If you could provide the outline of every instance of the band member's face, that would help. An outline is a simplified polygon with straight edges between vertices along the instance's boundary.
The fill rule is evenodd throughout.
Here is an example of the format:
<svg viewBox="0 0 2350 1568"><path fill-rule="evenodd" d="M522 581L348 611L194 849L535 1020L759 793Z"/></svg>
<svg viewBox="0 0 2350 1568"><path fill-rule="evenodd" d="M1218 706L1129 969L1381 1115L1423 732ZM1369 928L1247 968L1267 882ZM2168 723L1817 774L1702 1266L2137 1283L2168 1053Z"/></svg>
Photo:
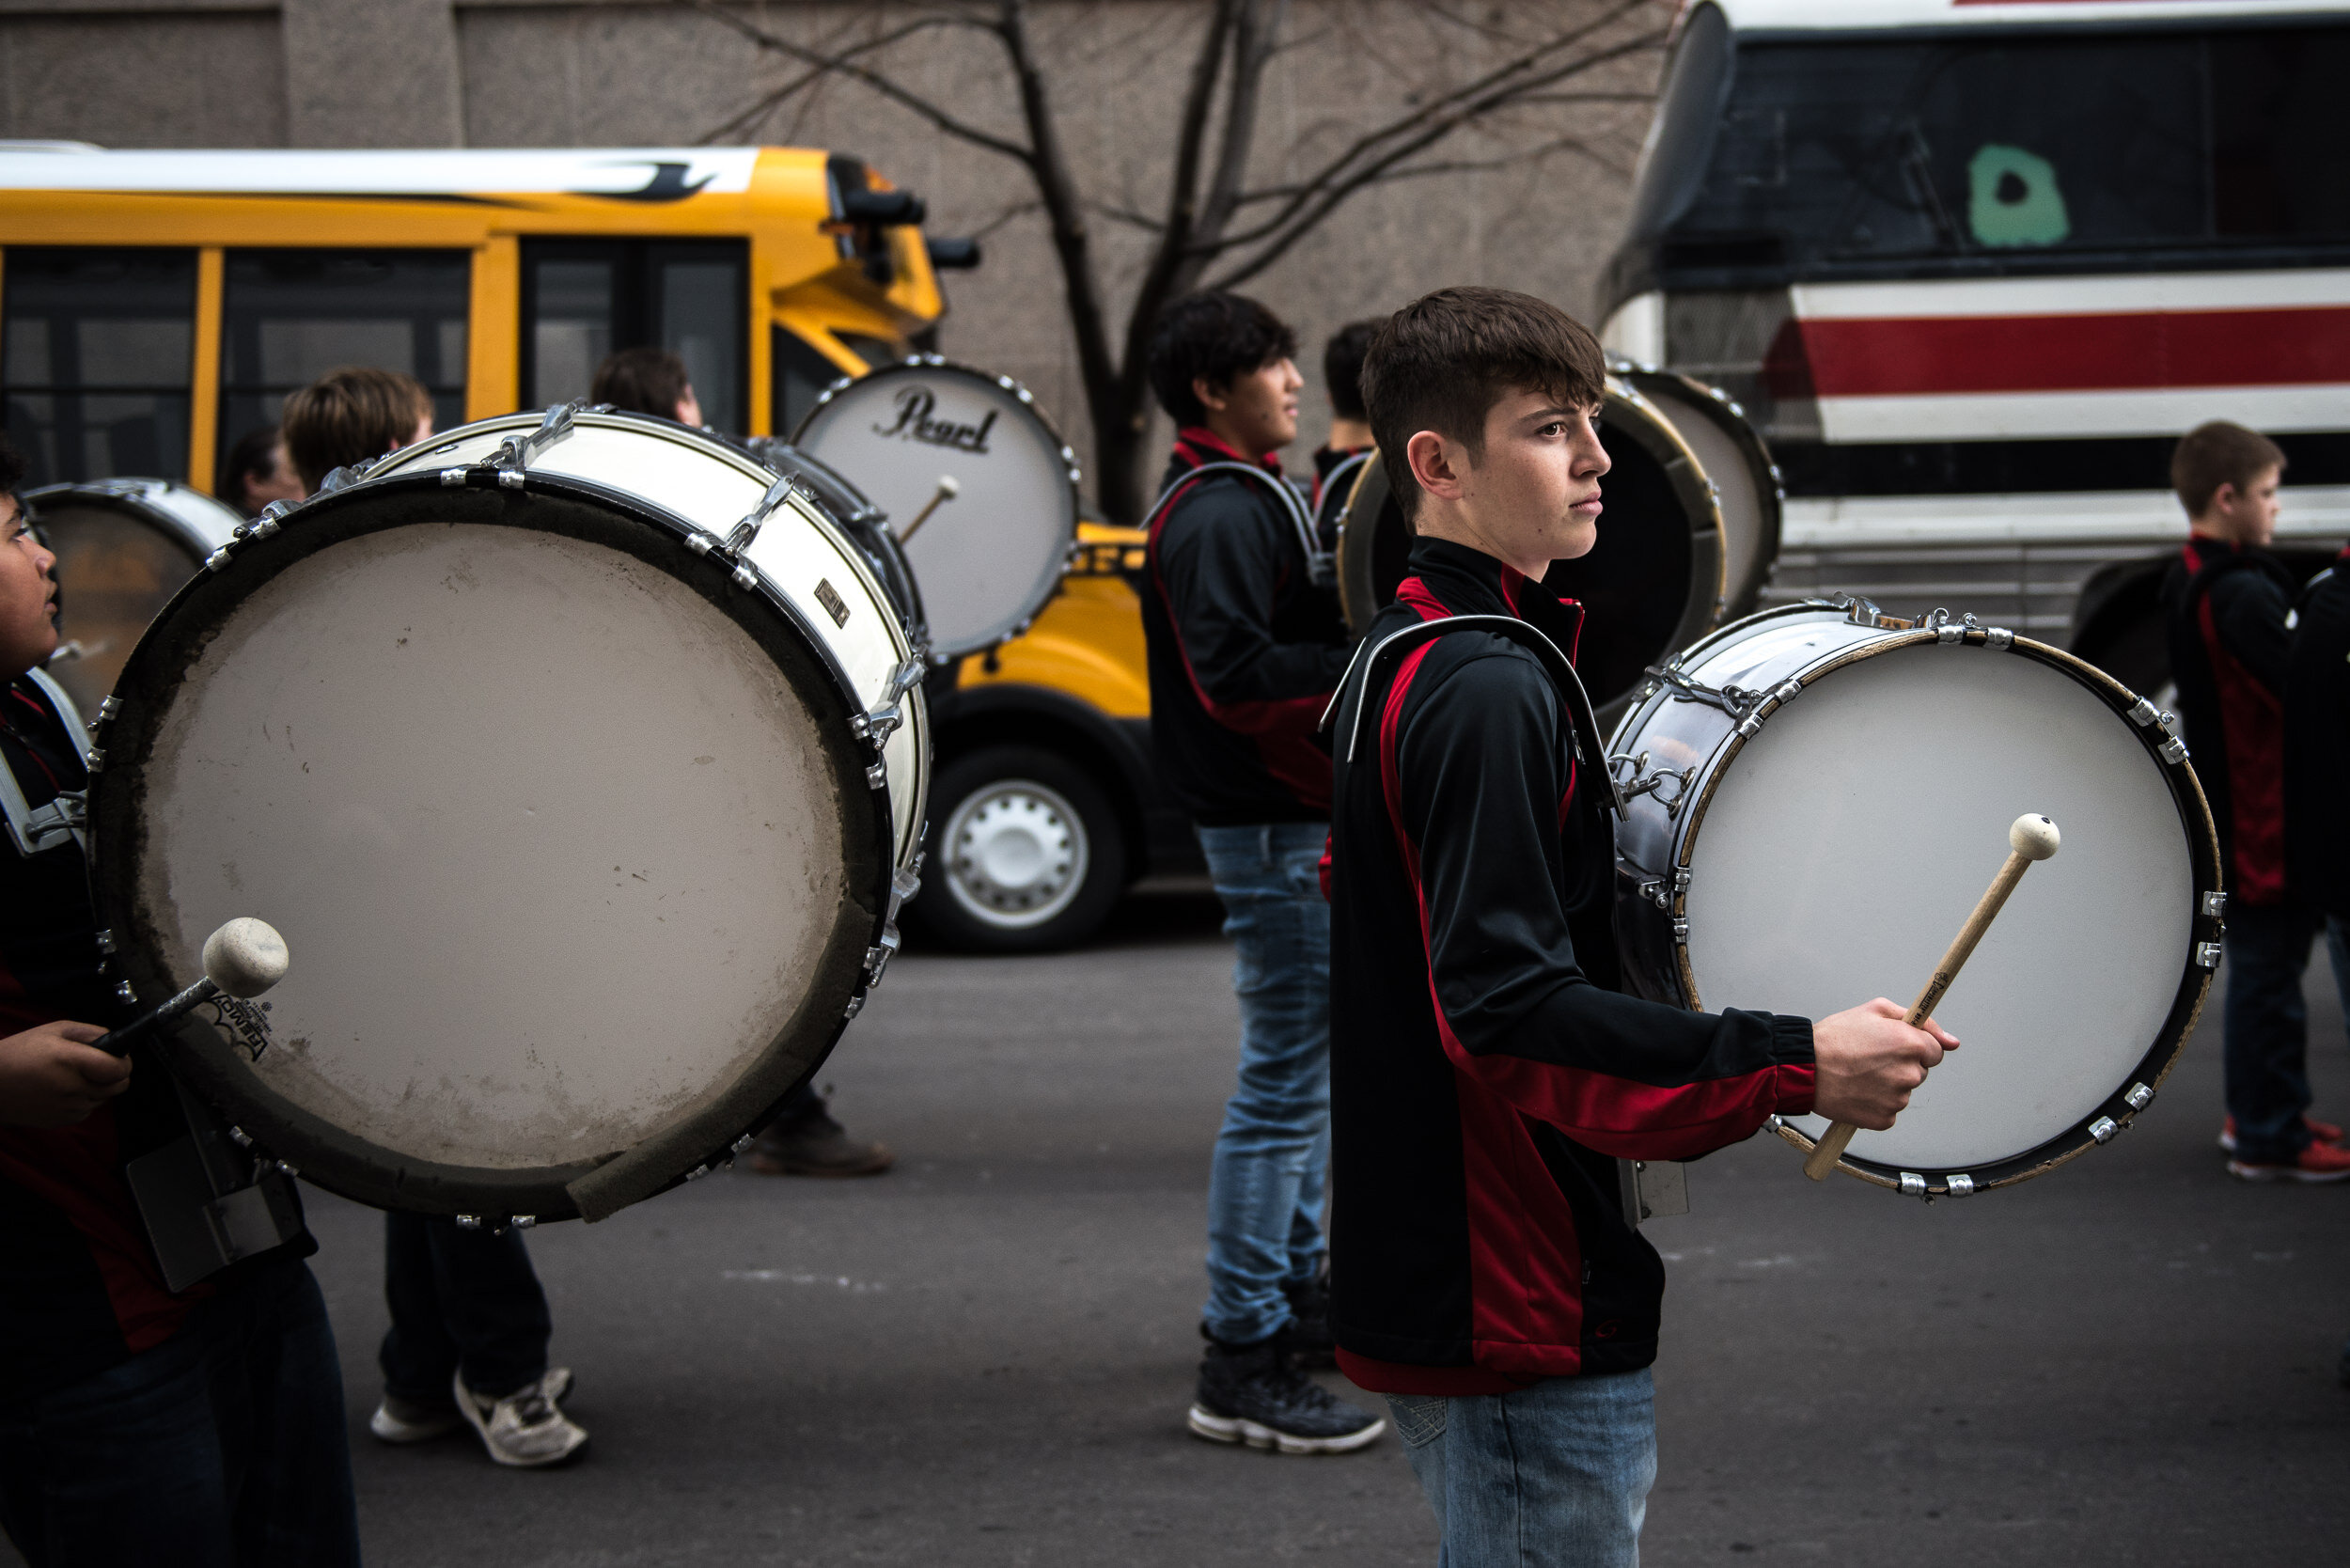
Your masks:
<svg viewBox="0 0 2350 1568"><path fill-rule="evenodd" d="M2238 544L2265 548L2273 540L2280 511L2279 493L2281 470L2270 465L2240 491L2233 483L2223 484L2214 497L2213 510L2217 514L2224 532Z"/></svg>
<svg viewBox="0 0 2350 1568"><path fill-rule="evenodd" d="M9 679L43 662L56 648L55 585L49 574L55 559L32 532L20 506L11 498L0 497L0 678Z"/></svg>
<svg viewBox="0 0 2350 1568"><path fill-rule="evenodd" d="M1544 393L1527 391L1509 394L1488 411L1482 457L1461 475L1464 501L1504 558L1525 570L1527 564L1579 557L1594 548L1602 508L1600 480L1611 466L1595 427L1599 407L1565 407Z"/></svg>
<svg viewBox="0 0 2350 1568"><path fill-rule="evenodd" d="M1209 413L1208 424L1220 435L1251 457L1260 458L1291 443L1296 437L1298 422L1298 395L1305 382L1292 360L1285 357L1237 377L1221 389L1201 379L1194 380L1194 391Z"/></svg>

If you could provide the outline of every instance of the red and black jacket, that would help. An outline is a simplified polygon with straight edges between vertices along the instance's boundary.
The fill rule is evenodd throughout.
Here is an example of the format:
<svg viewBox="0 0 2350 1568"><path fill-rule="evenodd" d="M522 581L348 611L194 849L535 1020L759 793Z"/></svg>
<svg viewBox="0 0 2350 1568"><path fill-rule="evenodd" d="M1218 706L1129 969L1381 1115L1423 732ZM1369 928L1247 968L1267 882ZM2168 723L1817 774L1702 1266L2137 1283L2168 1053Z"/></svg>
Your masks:
<svg viewBox="0 0 2350 1568"><path fill-rule="evenodd" d="M1197 822L1213 826L1325 819L1329 808L1329 759L1316 743L1315 729L1346 665L1347 635L1333 591L1315 584L1296 524L1267 485L1287 485L1274 459L1263 463L1264 480L1221 472L1183 485L1183 476L1207 463L1248 461L1202 428L1180 431L1164 482L1180 488L1152 520L1142 599L1155 754L1171 794Z"/></svg>
<svg viewBox="0 0 2350 1568"><path fill-rule="evenodd" d="M1772 1114L1809 1111L1814 1080L1810 1023L1760 1012L1691 1013L1619 994L1611 917L1613 857L1606 818L1579 801L1571 727L1550 677L1534 652L1505 636L1464 629L1351 676L1337 721L1332 851L1332 1322L1344 1371L1374 1392L1498 1392L1542 1377L1634 1371L1654 1360L1664 1270L1655 1251L1622 1216L1617 1159L1689 1159L1749 1137ZM1365 647L1419 619L1460 614L1516 616L1572 656L1583 613L1490 557L1445 541L1418 540L1399 599L1373 625Z"/></svg>
<svg viewBox="0 0 2350 1568"><path fill-rule="evenodd" d="M2284 687L2282 707L2285 841L2289 886L2295 898L2338 917L2350 917L2350 549L2345 549L2333 567L2310 585L2299 601Z"/></svg>
<svg viewBox="0 0 2350 1568"><path fill-rule="evenodd" d="M2224 885L2231 897L2248 905L2273 905L2285 902L2282 703L2290 645L2286 620L2299 586L2282 564L2265 552L2199 535L2191 536L2165 576L2160 596L2167 617L2168 645L2186 743L2221 840Z"/></svg>

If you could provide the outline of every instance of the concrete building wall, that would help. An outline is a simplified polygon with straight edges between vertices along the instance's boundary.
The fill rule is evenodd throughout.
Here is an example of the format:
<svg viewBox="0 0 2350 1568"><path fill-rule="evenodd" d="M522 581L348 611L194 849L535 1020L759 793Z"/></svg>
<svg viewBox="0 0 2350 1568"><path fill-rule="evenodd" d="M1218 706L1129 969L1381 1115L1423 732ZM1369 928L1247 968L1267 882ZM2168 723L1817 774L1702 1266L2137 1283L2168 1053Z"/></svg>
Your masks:
<svg viewBox="0 0 2350 1568"><path fill-rule="evenodd" d="M1022 166L952 137L863 87L836 80L761 115L744 114L802 69L689 5L605 0L0 0L0 136L80 138L118 147L660 145L718 139L817 145L857 153L929 201L933 234L986 234L985 267L946 278L953 310L941 334L947 353L1026 381L1082 453L1089 441L1058 268ZM1652 52L1569 84L1565 91L1606 97L1540 105L1446 144L1440 158L1505 163L1368 190L1244 289L1263 298L1301 331L1308 446L1325 419L1318 366L1321 343L1335 327L1450 282L1520 287L1589 315L1597 274L1617 236L1659 57ZM1447 24L1416 0L1298 0L1290 48L1272 67L1251 160L1254 185L1299 179L1356 134L1504 57L1492 31L1598 15L1599 0L1447 8L1475 25ZM1099 205L1094 232L1113 308L1121 311L1149 237L1114 212L1163 208L1178 100L1207 8L1198 0L1043 0L1033 22L1078 180ZM999 46L984 33L943 29L878 56L911 89L966 121L1017 134L1015 102ZM804 44L838 43L912 18L913 10L873 4L784 3L744 6L733 13Z"/></svg>

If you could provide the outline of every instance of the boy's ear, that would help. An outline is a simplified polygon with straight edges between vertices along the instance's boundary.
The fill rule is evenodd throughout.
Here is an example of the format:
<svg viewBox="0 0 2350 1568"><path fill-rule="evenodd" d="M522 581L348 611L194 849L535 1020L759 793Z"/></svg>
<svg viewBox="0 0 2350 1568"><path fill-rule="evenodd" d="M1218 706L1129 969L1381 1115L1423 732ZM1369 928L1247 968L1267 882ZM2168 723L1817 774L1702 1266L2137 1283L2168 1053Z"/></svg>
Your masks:
<svg viewBox="0 0 2350 1568"><path fill-rule="evenodd" d="M1411 435L1405 447L1405 455L1414 478L1423 492L1448 500L1457 498L1461 489L1461 477L1457 470L1458 456L1448 442L1435 431L1422 430Z"/></svg>
<svg viewBox="0 0 2350 1568"><path fill-rule="evenodd" d="M1193 378L1191 388L1195 396L1205 408L1221 411L1228 405L1230 399L1230 385L1220 384L1204 376Z"/></svg>

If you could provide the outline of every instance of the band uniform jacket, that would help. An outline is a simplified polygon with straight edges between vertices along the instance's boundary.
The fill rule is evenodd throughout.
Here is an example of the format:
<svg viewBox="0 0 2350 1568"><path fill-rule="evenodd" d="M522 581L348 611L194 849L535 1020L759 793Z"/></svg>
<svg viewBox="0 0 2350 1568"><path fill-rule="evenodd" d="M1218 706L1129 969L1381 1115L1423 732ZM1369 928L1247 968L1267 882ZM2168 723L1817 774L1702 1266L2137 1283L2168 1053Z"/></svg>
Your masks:
<svg viewBox="0 0 2350 1568"><path fill-rule="evenodd" d="M1549 675L1534 652L1502 635L1465 629L1350 675L1333 730L1332 1323L1344 1370L1366 1389L1400 1393L1496 1393L1543 1377L1637 1370L1654 1360L1664 1274L1657 1253L1622 1216L1616 1159L1689 1159L1751 1136L1771 1114L1810 1110L1815 1072L1810 1022L1760 1012L1694 1013L1620 994L1611 919L1613 856L1607 819L1580 801L1570 724ZM1573 656L1584 612L1488 557L1448 541L1419 539L1398 600L1375 622L1365 648L1416 620L1457 614L1516 616Z"/></svg>
<svg viewBox="0 0 2350 1568"><path fill-rule="evenodd" d="M1323 821L1329 808L1329 762L1314 732L1347 662L1347 635L1333 590L1315 584L1299 531L1268 485L1287 485L1275 462L1260 464L1263 479L1219 472L1184 484L1184 476L1206 463L1248 462L1208 431L1194 426L1179 432L1164 482L1177 490L1151 523L1141 601L1146 636L1154 753L1170 793L1197 822L1211 825Z"/></svg>
<svg viewBox="0 0 2350 1568"><path fill-rule="evenodd" d="M2195 534L2165 575L2160 596L2167 617L2168 645L2186 744L2208 801L2221 845L2224 886L2232 898L2248 905L2274 905L2285 901L2282 698L2289 649L2287 617L2299 585L2279 560L2265 552Z"/></svg>
<svg viewBox="0 0 2350 1568"><path fill-rule="evenodd" d="M2295 898L2337 917L2350 917L2350 548L2309 586L2298 604L2284 686L2282 711L2285 836L2289 886Z"/></svg>

